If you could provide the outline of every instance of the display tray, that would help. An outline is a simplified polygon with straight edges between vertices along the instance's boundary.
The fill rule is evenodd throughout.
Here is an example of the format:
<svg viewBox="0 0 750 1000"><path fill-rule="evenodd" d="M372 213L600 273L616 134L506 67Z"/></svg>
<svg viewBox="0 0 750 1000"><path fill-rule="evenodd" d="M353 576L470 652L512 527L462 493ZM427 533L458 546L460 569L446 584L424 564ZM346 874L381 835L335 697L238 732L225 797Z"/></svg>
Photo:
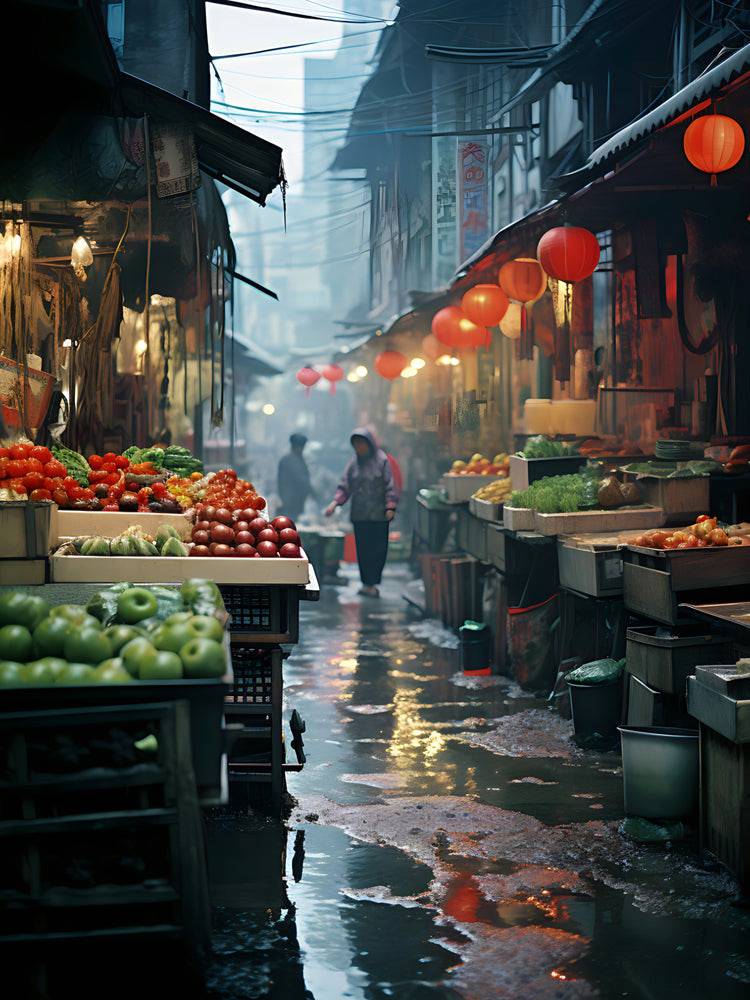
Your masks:
<svg viewBox="0 0 750 1000"><path fill-rule="evenodd" d="M468 502L475 492L481 487L505 477L497 475L467 475L461 476L445 475L440 478L440 487L446 491L448 501L452 503L463 503Z"/></svg>
<svg viewBox="0 0 750 1000"><path fill-rule="evenodd" d="M635 506L606 510L594 510L569 513L557 513L545 514L534 511L534 530L544 535L564 535L591 532L605 532L618 530L656 528L664 524L665 516L664 509L656 507Z"/></svg>
<svg viewBox="0 0 750 1000"><path fill-rule="evenodd" d="M123 556L118 557L63 555L56 553L49 559L52 582L113 583L126 581L133 583L174 583L193 578L211 579L218 584L253 585L307 585L310 581L310 565L307 558L285 559L194 557Z"/></svg>
<svg viewBox="0 0 750 1000"><path fill-rule="evenodd" d="M524 490L533 482L546 477L576 473L587 463L587 457L582 455L558 456L547 458L529 458L519 455L511 455L509 461L510 476L514 490Z"/></svg>
<svg viewBox="0 0 750 1000"><path fill-rule="evenodd" d="M170 514L104 511L59 510L57 517L57 534L62 538L86 536L99 536L109 538L115 537L133 525L141 525L146 532L155 534L160 525L169 524L179 531L182 538L189 539L194 517L183 514Z"/></svg>
<svg viewBox="0 0 750 1000"><path fill-rule="evenodd" d="M494 522L502 521L503 509L504 504L496 503L471 497L469 501L469 512L479 519Z"/></svg>
<svg viewBox="0 0 750 1000"><path fill-rule="evenodd" d="M675 549L662 550L632 545L627 546L625 557L626 562L646 568L669 574L672 590L677 591L750 584L750 541L744 540L741 545L717 546L679 550Z"/></svg>

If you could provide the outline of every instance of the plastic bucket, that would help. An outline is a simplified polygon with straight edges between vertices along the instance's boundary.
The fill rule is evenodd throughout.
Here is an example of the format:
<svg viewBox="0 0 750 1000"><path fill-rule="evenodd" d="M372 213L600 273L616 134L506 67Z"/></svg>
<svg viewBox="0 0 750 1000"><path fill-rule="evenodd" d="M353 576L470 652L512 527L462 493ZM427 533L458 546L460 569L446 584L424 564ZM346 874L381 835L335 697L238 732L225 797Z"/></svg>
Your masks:
<svg viewBox="0 0 750 1000"><path fill-rule="evenodd" d="M479 629L471 629L463 626L459 629L460 645L459 649L460 655L460 665L463 672L470 674L489 674L491 661L490 644L491 633L486 625Z"/></svg>
<svg viewBox="0 0 750 1000"><path fill-rule="evenodd" d="M583 684L567 681L570 695L571 709L575 733L579 737L589 737L596 734L602 737L614 737L621 719L622 707L622 681L619 677L616 681L600 684Z"/></svg>
<svg viewBox="0 0 750 1000"><path fill-rule="evenodd" d="M679 728L622 726L618 729L621 735L625 814L649 818L668 819L691 816L697 810L699 789L699 757L697 732Z"/></svg>

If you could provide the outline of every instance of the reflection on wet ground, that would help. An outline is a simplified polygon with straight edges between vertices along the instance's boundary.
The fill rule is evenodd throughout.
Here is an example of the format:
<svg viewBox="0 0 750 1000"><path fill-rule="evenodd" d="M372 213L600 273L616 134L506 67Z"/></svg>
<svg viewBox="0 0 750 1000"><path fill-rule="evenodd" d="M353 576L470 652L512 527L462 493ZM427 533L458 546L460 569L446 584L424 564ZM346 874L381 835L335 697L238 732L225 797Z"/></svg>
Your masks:
<svg viewBox="0 0 750 1000"><path fill-rule="evenodd" d="M210 997L333 1000L539 998L629 997L656 1000L715 996L735 1000L750 991L750 913L734 905L736 886L726 872L699 867L692 842L660 848L636 846L617 831L622 815L620 759L614 752L582 752L571 741L570 724L503 677L468 679L458 672L455 636L433 623L417 622L400 599L399 579L389 580L380 603L357 597L354 585L325 593L320 605L306 611L302 643L284 669L288 708L297 707L307 722L308 766L289 783L298 801L287 830L260 817L224 816L209 823L209 845L215 915L215 956L210 975Z"/></svg>

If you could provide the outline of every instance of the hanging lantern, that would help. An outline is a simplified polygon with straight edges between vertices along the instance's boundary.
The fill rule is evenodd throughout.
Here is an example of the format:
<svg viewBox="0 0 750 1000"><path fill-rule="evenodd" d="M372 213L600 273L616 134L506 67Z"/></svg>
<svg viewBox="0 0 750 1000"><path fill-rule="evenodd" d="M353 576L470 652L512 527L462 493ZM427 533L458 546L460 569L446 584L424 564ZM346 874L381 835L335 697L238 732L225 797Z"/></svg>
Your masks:
<svg viewBox="0 0 750 1000"><path fill-rule="evenodd" d="M375 359L375 367L379 374L385 379L391 381L397 378L407 366L408 362L407 358L399 352L391 350L387 350L379 354Z"/></svg>
<svg viewBox="0 0 750 1000"><path fill-rule="evenodd" d="M423 338L421 344L423 354L432 361L436 361L438 357L442 356L444 352L440 343L436 337L432 334L429 334Z"/></svg>
<svg viewBox="0 0 750 1000"><path fill-rule="evenodd" d="M439 342L448 346L457 346L457 342L459 337L458 322L464 315L461 309L456 306L448 306L438 311L433 317L431 325L432 334L436 337Z"/></svg>
<svg viewBox="0 0 750 1000"><path fill-rule="evenodd" d="M520 356L523 360L533 358L533 335L527 333L527 304L538 300L545 293L547 282L547 276L539 262L534 258L517 258L507 262L501 267L498 277L498 283L509 298L521 303L520 320L520 333L521 339Z"/></svg>
<svg viewBox="0 0 750 1000"><path fill-rule="evenodd" d="M466 315L471 321L479 326L487 327L496 326L505 314L509 304L508 298L503 289L496 284L478 284L466 292L462 299L461 307Z"/></svg>
<svg viewBox="0 0 750 1000"><path fill-rule="evenodd" d="M499 326L502 334L510 340L519 340L521 333L521 315L523 307L519 302L510 302L508 309L505 315L501 320Z"/></svg>
<svg viewBox="0 0 750 1000"><path fill-rule="evenodd" d="M454 346L461 349L474 349L481 346L489 347L490 342L490 338L488 330L483 326L478 325L470 320L466 315L462 315L457 322L458 334Z"/></svg>
<svg viewBox="0 0 750 1000"><path fill-rule="evenodd" d="M545 233L540 240L537 247L537 256L541 266L548 276L567 282L575 282L583 280L591 275L598 265L600 257L600 247L594 234L582 227L565 226L554 228Z"/></svg>
<svg viewBox="0 0 750 1000"><path fill-rule="evenodd" d="M311 367L305 366L297 372L296 377L299 382L305 387L305 394L309 396L312 387L318 382L321 377L320 373Z"/></svg>
<svg viewBox="0 0 750 1000"><path fill-rule="evenodd" d="M700 171L711 175L711 187L717 186L716 175L732 168L738 163L743 154L745 146L745 137L741 125L733 118L721 114L712 113L695 118L686 129L683 139L683 147L685 155L689 162Z"/></svg>
<svg viewBox="0 0 750 1000"><path fill-rule="evenodd" d="M323 367L321 374L330 384L329 392L334 395L336 391L336 382L340 381L344 376L344 371L339 365L333 364L329 364Z"/></svg>

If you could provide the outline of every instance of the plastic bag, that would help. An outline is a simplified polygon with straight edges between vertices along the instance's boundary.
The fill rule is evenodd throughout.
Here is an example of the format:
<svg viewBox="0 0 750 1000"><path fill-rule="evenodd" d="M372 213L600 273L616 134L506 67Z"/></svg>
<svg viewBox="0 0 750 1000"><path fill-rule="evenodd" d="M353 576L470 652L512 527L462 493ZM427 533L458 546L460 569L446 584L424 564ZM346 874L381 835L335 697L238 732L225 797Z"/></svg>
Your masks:
<svg viewBox="0 0 750 1000"><path fill-rule="evenodd" d="M548 693L554 685L558 660L555 645L556 634L559 621L558 596L556 594L545 601L527 608L508 608L507 625L508 643L513 677L523 688Z"/></svg>
<svg viewBox="0 0 750 1000"><path fill-rule="evenodd" d="M567 678L570 682L590 685L611 683L617 681L623 673L626 661L624 659L617 661L611 658L605 658L584 664L568 673Z"/></svg>

